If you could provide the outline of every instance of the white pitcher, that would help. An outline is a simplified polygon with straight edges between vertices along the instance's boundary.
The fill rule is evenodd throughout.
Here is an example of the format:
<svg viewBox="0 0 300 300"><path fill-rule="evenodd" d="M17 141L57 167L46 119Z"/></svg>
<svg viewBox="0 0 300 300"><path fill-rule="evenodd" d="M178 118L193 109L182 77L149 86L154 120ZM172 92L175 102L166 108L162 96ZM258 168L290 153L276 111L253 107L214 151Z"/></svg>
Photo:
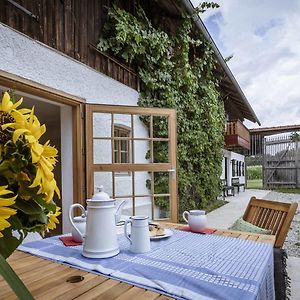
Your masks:
<svg viewBox="0 0 300 300"><path fill-rule="evenodd" d="M207 225L207 218L204 210L192 210L190 211L184 211L183 214L183 218L189 226L192 232L199 232L204 229Z"/></svg>
<svg viewBox="0 0 300 300"><path fill-rule="evenodd" d="M124 232L126 237L130 242L130 251L134 253L142 253L149 252L151 248L150 245L149 225L148 224L149 217L147 216L133 216L128 220L126 220L124 227ZM131 224L131 231L130 238L127 231L127 226L130 222Z"/></svg>
<svg viewBox="0 0 300 300"><path fill-rule="evenodd" d="M87 215L86 234L81 233L74 223L72 218L70 218L71 223L75 230L83 238L83 250L82 255L91 258L104 258L111 257L119 253L119 246L117 238L116 225L116 215L125 202L124 200L117 208L115 199L110 199L108 195L102 191L103 187L100 187L100 192L95 194L92 199L87 200L87 214L86 214L83 206L79 204L73 204L70 209L70 212L75 206L81 209L83 214Z"/></svg>

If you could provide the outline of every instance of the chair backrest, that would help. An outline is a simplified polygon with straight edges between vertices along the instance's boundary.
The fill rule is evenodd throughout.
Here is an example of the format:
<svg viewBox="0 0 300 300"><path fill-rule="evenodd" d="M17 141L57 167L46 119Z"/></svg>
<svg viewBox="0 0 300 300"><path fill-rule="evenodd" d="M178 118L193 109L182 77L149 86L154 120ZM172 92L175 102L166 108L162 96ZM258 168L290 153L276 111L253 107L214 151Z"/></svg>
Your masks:
<svg viewBox="0 0 300 300"><path fill-rule="evenodd" d="M233 186L235 184L239 184L239 178L232 178L231 180Z"/></svg>
<svg viewBox="0 0 300 300"><path fill-rule="evenodd" d="M276 235L275 247L282 247L288 232L291 223L297 209L298 203L286 203L280 202L261 199L257 199L256 197L252 197L247 207L243 217L244 220L254 225L258 226L262 228L271 230L271 234Z"/></svg>

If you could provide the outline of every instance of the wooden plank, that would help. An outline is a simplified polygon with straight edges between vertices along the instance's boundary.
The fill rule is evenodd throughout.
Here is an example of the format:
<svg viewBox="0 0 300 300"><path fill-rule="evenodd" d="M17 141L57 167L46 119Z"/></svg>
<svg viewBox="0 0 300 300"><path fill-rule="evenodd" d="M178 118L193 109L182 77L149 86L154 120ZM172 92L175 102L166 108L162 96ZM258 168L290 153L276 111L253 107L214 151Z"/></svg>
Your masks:
<svg viewBox="0 0 300 300"><path fill-rule="evenodd" d="M57 298L54 299L59 300L70 300L74 299L79 296L83 295L90 290L101 284L105 281L109 279L107 278L102 276L96 275L97 276L87 281L85 281L83 285L72 284L72 289L67 292L68 293L63 293L55 297ZM84 276L86 280L86 275L84 275Z"/></svg>
<svg viewBox="0 0 300 300"><path fill-rule="evenodd" d="M112 286L111 288L107 290L103 293L101 295L102 298L105 299L114 299L118 297L127 291L133 286L129 284L124 282L121 282L116 285Z"/></svg>
<svg viewBox="0 0 300 300"><path fill-rule="evenodd" d="M75 45L74 40L74 19L72 9L72 0L64 0L64 26L65 46L65 53L70 56L74 58L74 49Z"/></svg>
<svg viewBox="0 0 300 300"><path fill-rule="evenodd" d="M25 93L32 94L38 97L43 98L54 101L60 103L70 105L77 105L80 103L85 103L85 99L74 96L58 90L21 77L4 71L0 70L0 85L6 87L14 89Z"/></svg>
<svg viewBox="0 0 300 300"><path fill-rule="evenodd" d="M175 113L175 109L159 108L147 108L135 106L110 105L102 104L89 104L90 109L94 112L109 113L113 112L116 114L126 114L143 115L164 116L168 116Z"/></svg>
<svg viewBox="0 0 300 300"><path fill-rule="evenodd" d="M93 288L89 290L83 294L78 297L75 298L78 300L82 300L99 298L106 299L101 296L107 291L116 286L121 282L116 280L111 279L107 279L107 280Z"/></svg>
<svg viewBox="0 0 300 300"><path fill-rule="evenodd" d="M90 280L94 279L99 276L98 275L90 273L82 273L83 277L84 277L83 281L77 283L73 283L67 282L62 280L61 282L56 285L51 287L49 289L41 290L38 294L37 292L34 297L39 298L44 300L57 299L58 296L63 295L67 295L71 290L79 288L85 286ZM78 291L76 291L77 293L78 295ZM105 280L104 278L101 279Z"/></svg>
<svg viewBox="0 0 300 300"><path fill-rule="evenodd" d="M171 169L172 165L169 163L139 164L119 164L115 163L117 164L94 164L93 167L93 171L96 172L114 172L112 171L119 172L126 172L145 171L157 171L155 172L162 171L167 171Z"/></svg>
<svg viewBox="0 0 300 300"><path fill-rule="evenodd" d="M56 285L62 280L66 280L66 278L75 274L79 272L78 270L67 267L61 268L61 265L57 265L54 272L44 272L40 274L34 272L34 263L29 268L33 274L28 280L26 275L20 274L20 278L28 288L31 293L35 298L35 294L42 290L45 290L49 288L54 285ZM15 299L15 295L11 291L10 287L7 284L7 287L1 288L0 294L0 298L8 300L11 299Z"/></svg>
<svg viewBox="0 0 300 300"><path fill-rule="evenodd" d="M177 137L177 130L176 115L176 111L173 110L170 115L168 119L168 123L169 151L169 162L171 163L171 167L169 169L170 172L169 177L169 183L171 198L170 196L171 216L171 220L174 222L178 222L178 209L179 201L177 193Z"/></svg>
<svg viewBox="0 0 300 300"><path fill-rule="evenodd" d="M147 290L147 291L144 292L139 299L146 300L152 300L156 299L160 296L159 294L152 291Z"/></svg>

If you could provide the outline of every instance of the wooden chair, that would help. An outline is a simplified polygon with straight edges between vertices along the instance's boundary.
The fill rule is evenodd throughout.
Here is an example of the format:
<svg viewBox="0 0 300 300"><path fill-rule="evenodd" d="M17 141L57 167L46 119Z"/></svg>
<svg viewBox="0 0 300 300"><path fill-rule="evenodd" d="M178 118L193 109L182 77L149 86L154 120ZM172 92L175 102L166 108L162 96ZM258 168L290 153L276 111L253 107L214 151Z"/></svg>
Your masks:
<svg viewBox="0 0 300 300"><path fill-rule="evenodd" d="M275 247L282 247L287 235L289 228L299 203L286 203L274 201L259 199L252 197L249 203L243 216L244 220L257 226L262 228L271 230L271 234L276 236Z"/></svg>

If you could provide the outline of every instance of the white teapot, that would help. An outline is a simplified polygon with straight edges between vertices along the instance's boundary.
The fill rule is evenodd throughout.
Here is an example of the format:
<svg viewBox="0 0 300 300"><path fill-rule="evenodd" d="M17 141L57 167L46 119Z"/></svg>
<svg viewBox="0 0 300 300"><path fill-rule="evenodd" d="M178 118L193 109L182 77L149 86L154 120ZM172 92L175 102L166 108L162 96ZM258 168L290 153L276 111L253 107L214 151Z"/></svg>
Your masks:
<svg viewBox="0 0 300 300"><path fill-rule="evenodd" d="M98 192L92 198L87 200L87 213L81 204L73 204L70 208L69 213L70 221L75 231L83 240L83 250L82 255L91 258L104 258L113 256L119 254L119 247L117 239L116 224L116 217L121 208L125 203L125 199L117 207L115 199L111 199L107 193L103 192L103 187L100 187ZM77 227L72 216L72 212L75 207L80 208L83 214L82 217L86 216L86 232L82 233Z"/></svg>

